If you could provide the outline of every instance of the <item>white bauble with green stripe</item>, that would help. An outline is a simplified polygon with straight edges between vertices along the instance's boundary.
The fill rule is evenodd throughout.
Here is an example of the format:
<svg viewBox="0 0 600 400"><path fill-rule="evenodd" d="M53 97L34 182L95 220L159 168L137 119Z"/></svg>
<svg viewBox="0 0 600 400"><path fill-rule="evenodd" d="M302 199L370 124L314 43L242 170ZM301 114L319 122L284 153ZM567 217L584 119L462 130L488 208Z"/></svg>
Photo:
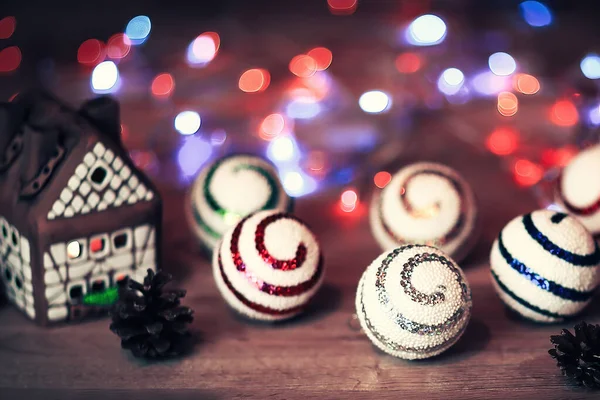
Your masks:
<svg viewBox="0 0 600 400"><path fill-rule="evenodd" d="M211 252L224 233L246 216L259 210L276 210L291 211L293 207L293 201L286 193L280 181L276 170L273 165L264 159L250 155L231 155L215 161L203 169L198 176L192 186L187 204L188 219L193 231L202 245Z"/></svg>

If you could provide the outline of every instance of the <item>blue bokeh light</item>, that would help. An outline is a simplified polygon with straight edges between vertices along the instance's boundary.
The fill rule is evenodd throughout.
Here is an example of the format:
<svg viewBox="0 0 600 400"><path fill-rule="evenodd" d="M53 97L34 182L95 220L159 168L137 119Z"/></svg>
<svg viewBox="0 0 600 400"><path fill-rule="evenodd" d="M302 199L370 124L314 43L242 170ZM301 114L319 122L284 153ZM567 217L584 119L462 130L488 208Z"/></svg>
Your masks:
<svg viewBox="0 0 600 400"><path fill-rule="evenodd" d="M580 64L581 71L587 78L592 79L600 79L600 57L596 54L587 54L582 60Z"/></svg>
<svg viewBox="0 0 600 400"><path fill-rule="evenodd" d="M125 33L130 40L132 45L138 45L144 43L148 37L150 33L151 29L151 23L150 18L144 15L140 15L131 19L127 25Z"/></svg>
<svg viewBox="0 0 600 400"><path fill-rule="evenodd" d="M183 143L178 152L177 160L182 177L187 178L195 176L211 155L212 151L212 146L205 140L197 136L190 136L183 139Z"/></svg>
<svg viewBox="0 0 600 400"><path fill-rule="evenodd" d="M520 4L520 10L523 17L527 23L531 26L536 27L540 27L549 25L552 21L552 15L548 7L541 3L537 1L525 1Z"/></svg>

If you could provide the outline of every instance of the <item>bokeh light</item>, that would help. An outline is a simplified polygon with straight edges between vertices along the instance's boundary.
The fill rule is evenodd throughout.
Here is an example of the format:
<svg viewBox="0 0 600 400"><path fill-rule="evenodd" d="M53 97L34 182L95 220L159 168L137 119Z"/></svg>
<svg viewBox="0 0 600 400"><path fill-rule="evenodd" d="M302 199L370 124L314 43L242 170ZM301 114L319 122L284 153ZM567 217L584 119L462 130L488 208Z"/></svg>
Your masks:
<svg viewBox="0 0 600 400"><path fill-rule="evenodd" d="M291 118L298 119L310 119L316 117L321 111L321 107L318 101L312 96L308 95L309 96L300 96L290 101L286 107L286 115Z"/></svg>
<svg viewBox="0 0 600 400"><path fill-rule="evenodd" d="M358 0L327 0L327 2L330 12L335 15L351 15L357 10Z"/></svg>
<svg viewBox="0 0 600 400"><path fill-rule="evenodd" d="M374 183L377 187L382 189L383 188L391 181L391 175L389 172L385 171L380 171L375 174L374 179Z"/></svg>
<svg viewBox="0 0 600 400"><path fill-rule="evenodd" d="M162 98L166 98L171 96L174 90L175 86L175 82L171 74L167 73L163 73L156 76L153 81L151 87L151 91L154 96Z"/></svg>
<svg viewBox="0 0 600 400"><path fill-rule="evenodd" d="M382 91L375 90L373 91L369 91L362 94L359 99L359 105L362 110L368 113L381 113L387 111L391 106L392 101L389 95Z"/></svg>
<svg viewBox="0 0 600 400"><path fill-rule="evenodd" d="M502 52L498 52L491 55L488 60L488 64L490 69L495 75L502 76L506 76L510 75L515 72L516 68L516 63L513 57L507 53Z"/></svg>
<svg viewBox="0 0 600 400"><path fill-rule="evenodd" d="M198 136L190 136L185 138L185 140L178 152L177 159L180 170L183 177L186 178L194 177L209 158L212 152L212 146L207 142Z"/></svg>
<svg viewBox="0 0 600 400"><path fill-rule="evenodd" d="M510 83L508 77L498 76L494 74L489 70L480 73L474 76L471 82L471 85L474 90L480 94L486 96L492 96L497 94L510 88Z"/></svg>
<svg viewBox="0 0 600 400"><path fill-rule="evenodd" d="M552 15L549 9L543 4L537 1L525 1L520 4L520 10L523 17L526 22L531 26L536 27L540 27L549 25L552 21Z"/></svg>
<svg viewBox="0 0 600 400"><path fill-rule="evenodd" d="M178 114L175 119L174 124L175 129L182 135L192 135L198 131L201 125L201 120L200 116L196 111L183 111Z"/></svg>
<svg viewBox="0 0 600 400"><path fill-rule="evenodd" d="M204 66L213 60L217 55L220 44L220 36L215 32L205 32L194 39L187 48L187 59L190 64L195 65Z"/></svg>
<svg viewBox="0 0 600 400"><path fill-rule="evenodd" d="M119 72L116 64L112 61L104 61L97 65L92 72L91 83L92 90L96 93L105 93L112 92L118 89L119 77Z"/></svg>
<svg viewBox="0 0 600 400"><path fill-rule="evenodd" d="M345 212L352 212L356 208L358 201L358 196L355 190L349 189L343 192L340 197L340 208Z"/></svg>
<svg viewBox="0 0 600 400"><path fill-rule="evenodd" d="M519 138L517 132L510 128L506 127L499 127L490 133L486 140L486 146L491 153L503 156L511 154L517 149Z"/></svg>
<svg viewBox="0 0 600 400"><path fill-rule="evenodd" d="M88 66L94 66L105 60L105 51L104 44L100 41L96 39L88 39L81 44L78 49L77 58L78 62L83 65Z"/></svg>
<svg viewBox="0 0 600 400"><path fill-rule="evenodd" d="M420 69L421 65L421 58L416 53L408 52L398 55L395 61L395 65L397 69L400 73L407 74L415 73Z"/></svg>
<svg viewBox="0 0 600 400"><path fill-rule="evenodd" d="M567 146L559 148L553 149L551 148L543 150L542 155L542 163L548 166L553 166L564 167L577 155L578 151L577 146Z"/></svg>
<svg viewBox="0 0 600 400"><path fill-rule="evenodd" d="M592 125L600 125L600 106L597 105L590 109L588 113L588 117L589 121Z"/></svg>
<svg viewBox="0 0 600 400"><path fill-rule="evenodd" d="M7 16L9 17L5 17L0 20L0 39L6 39L10 38L13 34L16 28L16 18L12 16Z"/></svg>
<svg viewBox="0 0 600 400"><path fill-rule="evenodd" d="M514 178L516 182L520 185L525 187L534 185L540 181L543 176L543 168L537 164L529 160L525 159L520 159L515 162L514 167Z"/></svg>
<svg viewBox="0 0 600 400"><path fill-rule="evenodd" d="M497 108L500 114L507 117L512 116L516 114L518 110L518 99L513 93L509 92L502 92L498 94L497 104Z"/></svg>
<svg viewBox="0 0 600 400"><path fill-rule="evenodd" d="M260 125L259 130L259 136L263 139L267 140L271 140L276 137L283 132L285 125L285 121L284 117L280 114L275 114L267 115Z"/></svg>
<svg viewBox="0 0 600 400"><path fill-rule="evenodd" d="M316 71L323 71L327 69L331 65L332 61L332 52L328 49L324 47L318 47L311 50L306 54L310 57L315 61L316 65Z"/></svg>
<svg viewBox="0 0 600 400"><path fill-rule="evenodd" d="M227 134L225 130L221 129L217 129L211 133L210 140L212 145L215 146L220 146L224 144L227 138Z"/></svg>
<svg viewBox="0 0 600 400"><path fill-rule="evenodd" d="M127 56L130 52L132 43L128 36L122 33L119 33L114 35L108 40L106 48L106 53L109 58L116 59L121 59Z"/></svg>
<svg viewBox="0 0 600 400"><path fill-rule="evenodd" d="M282 136L280 135L273 139L269 145L267 152L268 157L275 162L280 162L291 161L296 158L296 146L294 140L288 135Z"/></svg>
<svg viewBox="0 0 600 400"><path fill-rule="evenodd" d="M445 22L439 17L435 15L427 14L419 17L412 21L407 30L405 36L409 44L420 46L429 46L439 44L445 39L447 30Z"/></svg>
<svg viewBox="0 0 600 400"><path fill-rule="evenodd" d="M130 20L125 29L125 33L130 40L132 45L138 45L144 43L148 37L150 33L151 29L151 23L150 18L144 15L139 15Z"/></svg>
<svg viewBox="0 0 600 400"><path fill-rule="evenodd" d="M596 54L587 54L582 60L580 64L581 71L587 78L592 79L600 79L600 57Z"/></svg>
<svg viewBox="0 0 600 400"><path fill-rule="evenodd" d="M579 119L577 110L575 106L571 101L567 100L559 100L552 105L550 112L550 120L555 124L559 126L567 127L575 125Z"/></svg>
<svg viewBox="0 0 600 400"><path fill-rule="evenodd" d="M532 95L536 93L540 90L540 84L537 78L531 75L525 74L518 74L516 77L516 83L515 85L517 90L521 93L527 95Z"/></svg>
<svg viewBox="0 0 600 400"><path fill-rule="evenodd" d="M10 46L0 51L0 73L4 73L11 72L17 69L21 62L22 56L19 47L15 46Z"/></svg>
<svg viewBox="0 0 600 400"><path fill-rule="evenodd" d="M317 64L315 60L311 56L305 55L297 55L290 60L289 68L292 73L297 76L305 78L314 75L317 70Z"/></svg>
<svg viewBox="0 0 600 400"><path fill-rule="evenodd" d="M238 85L240 89L244 92L250 93L261 92L267 89L270 83L270 75L268 71L264 69L249 69L242 74L239 79Z"/></svg>
<svg viewBox="0 0 600 400"><path fill-rule="evenodd" d="M465 78L463 72L456 68L449 68L444 70L440 76L437 83L438 89L443 93L447 95L454 95L460 90L464 83Z"/></svg>

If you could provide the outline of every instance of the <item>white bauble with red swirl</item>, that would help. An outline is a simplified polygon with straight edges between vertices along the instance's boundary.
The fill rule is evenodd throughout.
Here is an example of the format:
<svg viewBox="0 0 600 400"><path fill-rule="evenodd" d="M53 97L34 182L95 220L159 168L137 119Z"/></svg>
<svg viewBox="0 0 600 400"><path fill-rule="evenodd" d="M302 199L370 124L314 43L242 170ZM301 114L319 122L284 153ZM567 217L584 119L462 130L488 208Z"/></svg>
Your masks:
<svg viewBox="0 0 600 400"><path fill-rule="evenodd" d="M570 162L564 169L558 181L555 194L555 201L565 212L569 213L578 219L591 233L595 235L600 233L600 145L596 145L582 151L575 157Z"/></svg>
<svg viewBox="0 0 600 400"><path fill-rule="evenodd" d="M374 194L370 209L370 222L373 235L384 251L408 244L423 244L439 248L456 260L463 260L475 242L476 237L477 208L473 192L469 184L454 170L442 164L423 162L409 165L398 171L384 189Z"/></svg>
<svg viewBox="0 0 600 400"><path fill-rule="evenodd" d="M273 209L291 211L293 204L292 200L285 191L279 179L275 167L266 160L255 156L238 154L220 158L204 168L199 174L192 186L187 204L187 216L193 231L202 245L209 250L213 250L225 232L235 225L244 217L254 212Z"/></svg>
<svg viewBox="0 0 600 400"><path fill-rule="evenodd" d="M471 292L467 281L462 271L454 261L439 249L422 245L407 245L381 254L364 272L358 286L355 302L357 315L362 328L373 344L388 354L405 359L420 359L432 357L445 351L454 345L464 333L470 319L472 306Z"/></svg>
<svg viewBox="0 0 600 400"><path fill-rule="evenodd" d="M227 303L238 312L252 319L267 321L285 320L300 314L321 285L323 278L323 262L318 242L309 228L295 216L279 211L270 210L258 212L243 219L231 230L227 232L213 254L213 268L214 278L218 288Z"/></svg>

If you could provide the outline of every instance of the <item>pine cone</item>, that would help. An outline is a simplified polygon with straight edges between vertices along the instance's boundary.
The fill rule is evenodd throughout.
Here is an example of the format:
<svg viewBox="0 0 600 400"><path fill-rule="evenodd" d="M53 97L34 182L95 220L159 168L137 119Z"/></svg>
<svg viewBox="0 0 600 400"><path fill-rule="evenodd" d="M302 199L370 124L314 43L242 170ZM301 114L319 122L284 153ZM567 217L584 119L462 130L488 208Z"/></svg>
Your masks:
<svg viewBox="0 0 600 400"><path fill-rule="evenodd" d="M186 327L193 319L193 310L180 305L180 299L186 296L186 290L173 290L163 291L163 287L172 280L172 276L162 271L155 273L149 268L148 273L144 280L143 285L130 279L121 288L118 301L111 310L112 322L110 326L111 331L121 337L121 345L123 349L131 350L136 357L159 358L178 355L185 351L190 343L190 335Z"/></svg>
<svg viewBox="0 0 600 400"><path fill-rule="evenodd" d="M571 334L567 329L563 329L561 335L551 336L550 340L556 347L548 351L552 358L557 359L557 365L565 375L574 382L578 384L593 388L600 388L600 325L594 325L581 322L574 327L575 335Z"/></svg>

